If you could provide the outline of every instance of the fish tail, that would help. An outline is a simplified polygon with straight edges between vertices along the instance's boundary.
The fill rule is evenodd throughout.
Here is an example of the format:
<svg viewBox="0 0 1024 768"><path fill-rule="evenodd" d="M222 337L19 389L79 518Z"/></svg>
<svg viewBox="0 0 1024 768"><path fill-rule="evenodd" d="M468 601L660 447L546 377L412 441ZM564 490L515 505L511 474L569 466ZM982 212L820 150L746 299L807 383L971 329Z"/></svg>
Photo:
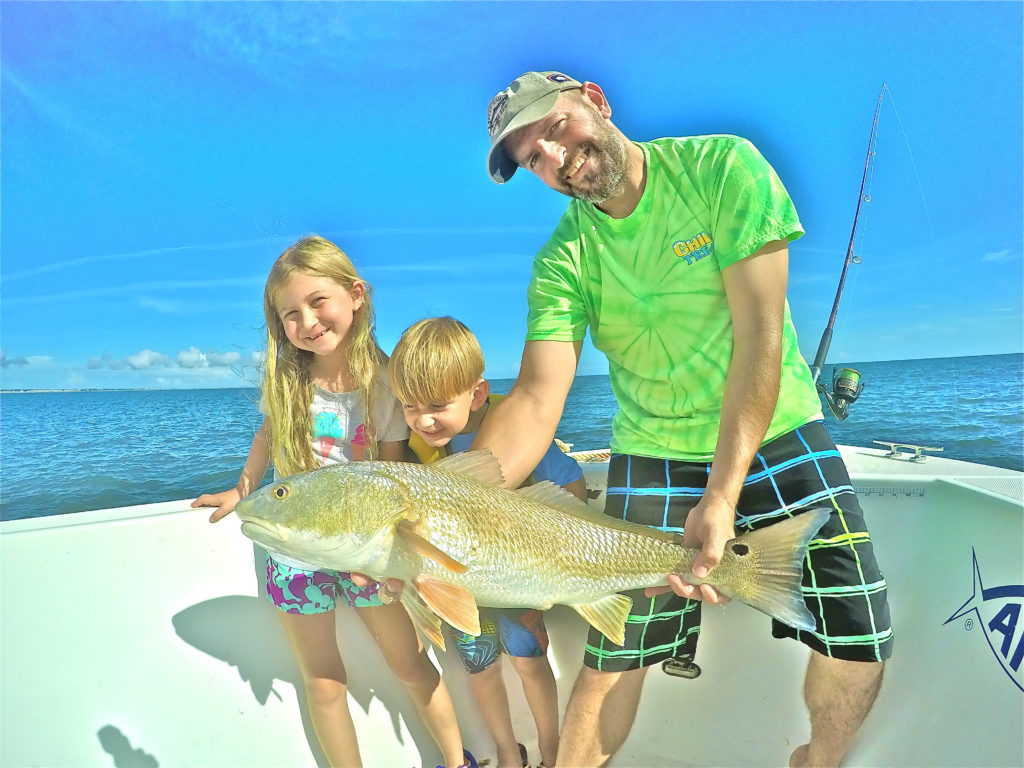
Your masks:
<svg viewBox="0 0 1024 768"><path fill-rule="evenodd" d="M816 627L815 619L806 606L801 589L803 574L803 563L810 542L831 515L829 508L818 508L801 513L789 519L742 535L726 544L726 556L743 565L742 576L729 585L723 585L723 591L783 623L804 631L813 631Z"/></svg>

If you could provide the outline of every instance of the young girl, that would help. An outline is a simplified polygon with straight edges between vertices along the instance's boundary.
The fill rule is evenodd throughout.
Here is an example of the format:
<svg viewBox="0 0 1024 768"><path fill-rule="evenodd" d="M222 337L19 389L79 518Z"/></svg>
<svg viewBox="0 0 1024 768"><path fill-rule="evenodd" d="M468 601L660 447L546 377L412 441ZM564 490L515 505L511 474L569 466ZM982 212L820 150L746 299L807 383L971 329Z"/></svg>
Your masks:
<svg viewBox="0 0 1024 768"><path fill-rule="evenodd" d="M260 409L266 416L254 440L237 486L227 491L200 496L192 505L216 507L209 521L216 522L231 512L240 499L256 489L272 460L279 477L329 464L363 459L402 460L407 430L400 407L383 383L387 358L375 340L370 286L360 279L348 257L333 243L312 235L300 240L276 259L263 292L267 342ZM332 766L360 766L361 762L354 726L348 709L346 673L335 638L335 600L340 597L352 606L378 643L386 661L405 686L448 765L476 768L476 761L463 747L449 693L417 636L404 608L378 583L358 587L350 574L318 570L306 564L273 554L267 562L267 595L275 605L303 676L310 716L321 746Z"/></svg>

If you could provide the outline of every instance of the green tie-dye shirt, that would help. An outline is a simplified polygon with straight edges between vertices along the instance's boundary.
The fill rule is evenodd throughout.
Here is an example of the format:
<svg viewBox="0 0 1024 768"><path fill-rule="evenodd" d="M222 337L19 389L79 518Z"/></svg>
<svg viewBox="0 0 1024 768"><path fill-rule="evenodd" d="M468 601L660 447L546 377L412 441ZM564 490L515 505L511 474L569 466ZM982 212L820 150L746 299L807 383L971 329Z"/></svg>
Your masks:
<svg viewBox="0 0 1024 768"><path fill-rule="evenodd" d="M794 240L804 234L793 204L774 170L748 140L725 135L662 139L639 144L648 160L648 178L643 196L630 217L613 219L589 203L573 199L550 240L536 256L529 294L528 340L580 341L589 327L594 345L608 357L611 384L620 408L613 422L612 450L620 453L699 461L712 459L717 440L725 380L732 353L732 326L721 271L775 240ZM814 417L821 408L806 364L800 354L787 303L785 314L780 398L764 441L786 433Z"/></svg>

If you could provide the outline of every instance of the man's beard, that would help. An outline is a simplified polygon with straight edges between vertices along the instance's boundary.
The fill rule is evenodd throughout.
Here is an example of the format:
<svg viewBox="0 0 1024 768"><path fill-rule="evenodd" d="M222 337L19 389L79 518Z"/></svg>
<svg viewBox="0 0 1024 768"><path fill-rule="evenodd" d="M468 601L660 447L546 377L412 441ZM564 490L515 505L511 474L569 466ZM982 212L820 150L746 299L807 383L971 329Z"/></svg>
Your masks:
<svg viewBox="0 0 1024 768"><path fill-rule="evenodd" d="M569 196L596 204L601 204L617 194L623 189L629 166L629 157L623 140L607 121L602 119L593 121L594 139L586 145L580 147L579 151L590 150L590 158L598 160L598 167L581 180L581 188L563 181L563 185L567 188Z"/></svg>

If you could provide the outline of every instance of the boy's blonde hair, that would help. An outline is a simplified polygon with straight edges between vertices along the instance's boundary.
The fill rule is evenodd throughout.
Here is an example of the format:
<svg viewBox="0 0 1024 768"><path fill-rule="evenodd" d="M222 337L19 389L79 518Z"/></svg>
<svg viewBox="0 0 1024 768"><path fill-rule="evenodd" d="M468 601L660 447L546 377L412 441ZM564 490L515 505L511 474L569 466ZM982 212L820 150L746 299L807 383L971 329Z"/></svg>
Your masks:
<svg viewBox="0 0 1024 768"><path fill-rule="evenodd" d="M395 395L403 404L416 405L446 402L471 389L481 380L484 369L484 360L481 348L476 338L464 324L452 317L438 317L421 320L406 329L392 353L389 369L390 382Z"/></svg>
<svg viewBox="0 0 1024 768"><path fill-rule="evenodd" d="M375 337L370 285L361 279L347 255L333 243L315 234L301 239L282 253L273 265L266 283L263 302L267 334L267 345L263 371L262 395L269 429L268 436L271 458L279 474L288 475L317 468L320 464L312 449L313 420L310 410L314 391L310 368L315 353L298 349L288 341L277 308L280 293L292 277L299 273L332 280L351 294L356 283L363 284L364 297L347 334L349 371L365 404L365 429L368 459L375 455L376 443L371 422L373 402L373 380L387 360Z"/></svg>

